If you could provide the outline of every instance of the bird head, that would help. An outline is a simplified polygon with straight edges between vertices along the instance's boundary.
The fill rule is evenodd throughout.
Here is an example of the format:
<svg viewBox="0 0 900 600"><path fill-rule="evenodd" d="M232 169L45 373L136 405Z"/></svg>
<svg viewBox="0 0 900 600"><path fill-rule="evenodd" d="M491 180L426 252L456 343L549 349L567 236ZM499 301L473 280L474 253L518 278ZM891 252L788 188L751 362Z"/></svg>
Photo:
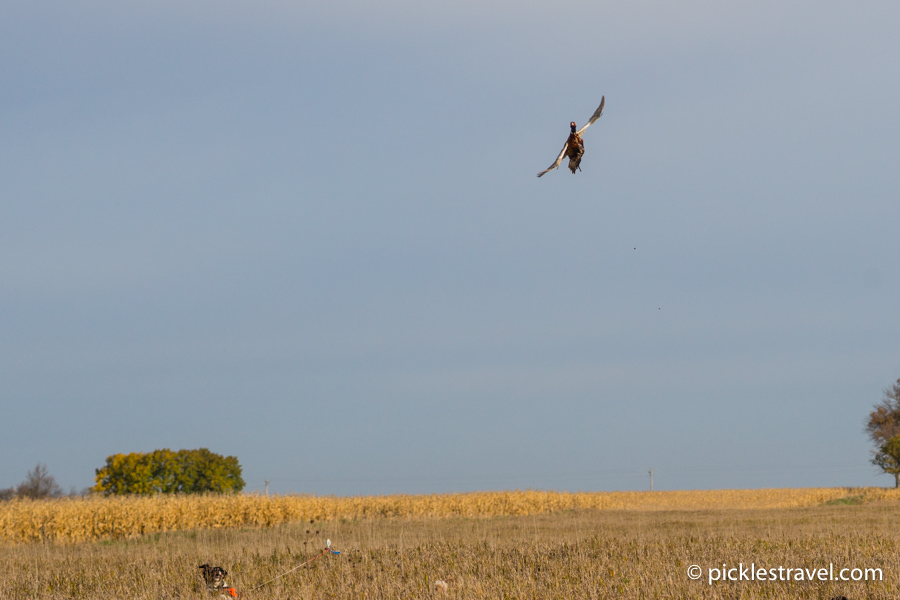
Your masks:
<svg viewBox="0 0 900 600"><path fill-rule="evenodd" d="M571 132L574 133L576 132L576 124L574 121L570 123Z"/></svg>

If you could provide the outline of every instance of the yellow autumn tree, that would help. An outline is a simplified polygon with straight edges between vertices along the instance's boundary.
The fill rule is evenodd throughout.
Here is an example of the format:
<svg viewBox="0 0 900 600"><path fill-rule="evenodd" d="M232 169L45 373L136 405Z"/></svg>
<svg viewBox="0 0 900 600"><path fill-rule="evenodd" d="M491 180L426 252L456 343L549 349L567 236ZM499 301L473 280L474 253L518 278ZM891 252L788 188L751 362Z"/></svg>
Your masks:
<svg viewBox="0 0 900 600"><path fill-rule="evenodd" d="M245 485L241 475L241 468L235 456L224 457L205 448L191 450L179 450L175 452L168 449L161 449L146 453L115 454L107 457L105 466L95 470L95 485L91 490L104 495L137 494L141 495L167 493L240 492Z"/></svg>

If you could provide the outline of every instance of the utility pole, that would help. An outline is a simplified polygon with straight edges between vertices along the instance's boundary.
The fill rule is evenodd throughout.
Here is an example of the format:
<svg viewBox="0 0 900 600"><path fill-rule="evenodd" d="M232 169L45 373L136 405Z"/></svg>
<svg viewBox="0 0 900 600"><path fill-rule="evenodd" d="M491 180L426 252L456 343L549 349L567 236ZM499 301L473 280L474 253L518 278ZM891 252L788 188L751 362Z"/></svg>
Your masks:
<svg viewBox="0 0 900 600"><path fill-rule="evenodd" d="M650 483L650 490L652 493L653 489L653 468L649 469Z"/></svg>
<svg viewBox="0 0 900 600"><path fill-rule="evenodd" d="M269 482L268 480L264 480L265 482L265 495L268 496L269 494L268 490ZM652 485L651 486L652 488Z"/></svg>

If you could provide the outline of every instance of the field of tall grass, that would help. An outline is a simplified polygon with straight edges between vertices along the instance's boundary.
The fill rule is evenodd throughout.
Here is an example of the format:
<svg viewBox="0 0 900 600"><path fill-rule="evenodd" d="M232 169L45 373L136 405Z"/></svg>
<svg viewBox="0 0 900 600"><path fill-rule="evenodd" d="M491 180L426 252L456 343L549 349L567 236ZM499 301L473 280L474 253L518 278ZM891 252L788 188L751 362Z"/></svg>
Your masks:
<svg viewBox="0 0 900 600"><path fill-rule="evenodd" d="M229 573L226 581L245 599L380 599L423 598L512 599L721 599L824 600L845 595L848 599L892 600L900 597L900 528L896 527L900 504L895 498L865 503L860 495L844 495L815 506L788 508L729 508L676 510L661 508L574 509L514 516L466 517L395 516L296 522L266 527L220 528L162 532L108 541L0 544L0 598L13 600L209 598L196 567L203 562L224 567ZM883 576L875 581L708 581L707 569L741 564L767 568L878 568ZM325 555L296 568L321 553L328 538L339 555ZM704 571L697 581L687 576L692 564Z"/></svg>
<svg viewBox="0 0 900 600"><path fill-rule="evenodd" d="M768 509L807 507L848 499L863 501L900 497L898 491L881 488L810 488L791 489L640 492L584 492L520 491L425 495L404 495L349 497L232 495L131 497L101 497L69 498L38 501L21 499L0 503L0 543L47 542L73 542L133 538L153 533L212 528L270 527L282 523L394 517L426 517L430 518L520 516L577 509L628 510Z"/></svg>

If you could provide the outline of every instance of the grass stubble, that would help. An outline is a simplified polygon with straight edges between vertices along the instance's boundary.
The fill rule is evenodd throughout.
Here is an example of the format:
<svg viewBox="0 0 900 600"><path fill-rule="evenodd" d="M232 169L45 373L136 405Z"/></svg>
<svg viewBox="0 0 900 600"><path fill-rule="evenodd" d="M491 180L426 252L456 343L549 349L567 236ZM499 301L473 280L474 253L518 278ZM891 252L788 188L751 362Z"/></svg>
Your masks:
<svg viewBox="0 0 900 600"><path fill-rule="evenodd" d="M524 515L466 516L391 516L297 521L268 526L169 531L90 542L50 541L0 544L0 599L209 598L201 584L197 564L209 563L227 568L229 582L247 599L369 598L569 598L828 599L843 595L850 599L900 599L900 501L890 498L863 501L851 495L813 506L789 508L635 509L578 508ZM752 581L707 583L707 569L723 565L796 568L881 568L884 581ZM289 571L322 551L328 538L340 555L325 555L259 589L254 588ZM695 582L686 575L690 564L703 567L703 577ZM446 593L434 584L438 580L447 582Z"/></svg>

